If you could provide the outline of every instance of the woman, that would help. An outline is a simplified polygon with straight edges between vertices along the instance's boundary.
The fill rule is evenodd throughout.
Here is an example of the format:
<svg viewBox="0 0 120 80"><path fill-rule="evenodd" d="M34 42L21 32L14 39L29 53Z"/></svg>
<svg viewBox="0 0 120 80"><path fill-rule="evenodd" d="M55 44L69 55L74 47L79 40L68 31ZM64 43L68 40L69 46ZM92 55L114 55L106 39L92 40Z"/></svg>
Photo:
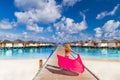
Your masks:
<svg viewBox="0 0 120 80"><path fill-rule="evenodd" d="M57 55L58 59L58 64L60 67L65 69L68 70L76 72L83 73L84 71L84 66L81 59L79 54L75 52L71 49L70 44L65 44L65 49L64 47L65 52L65 56ZM73 59L70 58L69 55L70 57L70 52L72 52L77 55L77 58Z"/></svg>
<svg viewBox="0 0 120 80"><path fill-rule="evenodd" d="M70 56L70 52L72 52L77 55L77 53L72 50L70 46L71 45L67 43L66 45L65 43L65 56Z"/></svg>

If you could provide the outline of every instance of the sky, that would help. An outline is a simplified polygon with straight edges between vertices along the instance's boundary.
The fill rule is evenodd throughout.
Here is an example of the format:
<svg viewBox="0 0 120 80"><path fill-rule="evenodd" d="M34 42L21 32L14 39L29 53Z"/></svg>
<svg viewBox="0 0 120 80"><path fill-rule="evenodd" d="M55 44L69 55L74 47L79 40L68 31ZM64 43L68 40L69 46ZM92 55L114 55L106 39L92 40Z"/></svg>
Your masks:
<svg viewBox="0 0 120 80"><path fill-rule="evenodd" d="M17 39L20 39L25 41L32 40L36 41L53 42L58 42L56 43L63 42L70 42L84 40L99 40L103 39L107 40L116 39L120 40L120 0L0 0L0 40L9 40L13 41Z"/></svg>

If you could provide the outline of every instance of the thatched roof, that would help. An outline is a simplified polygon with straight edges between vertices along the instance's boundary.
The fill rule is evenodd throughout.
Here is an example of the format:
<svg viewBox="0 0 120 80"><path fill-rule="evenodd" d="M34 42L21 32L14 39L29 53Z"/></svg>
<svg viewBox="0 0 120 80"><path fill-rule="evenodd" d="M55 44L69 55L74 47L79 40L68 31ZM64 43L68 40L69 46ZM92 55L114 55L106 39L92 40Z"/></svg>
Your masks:
<svg viewBox="0 0 120 80"><path fill-rule="evenodd" d="M115 39L114 39L109 42L120 42L119 40Z"/></svg>
<svg viewBox="0 0 120 80"><path fill-rule="evenodd" d="M23 43L25 41L18 39L12 42L16 43Z"/></svg>
<svg viewBox="0 0 120 80"><path fill-rule="evenodd" d="M27 43L36 43L36 41L35 41L30 40L30 41L25 42Z"/></svg>
<svg viewBox="0 0 120 80"><path fill-rule="evenodd" d="M13 43L9 40L2 40L4 41L0 41L3 43Z"/></svg>

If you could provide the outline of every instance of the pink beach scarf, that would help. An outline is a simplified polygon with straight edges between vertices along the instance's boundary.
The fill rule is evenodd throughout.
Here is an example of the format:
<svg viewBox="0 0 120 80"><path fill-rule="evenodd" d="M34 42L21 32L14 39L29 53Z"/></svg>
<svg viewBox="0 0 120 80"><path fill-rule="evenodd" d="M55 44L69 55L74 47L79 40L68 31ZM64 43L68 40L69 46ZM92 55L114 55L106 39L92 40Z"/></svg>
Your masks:
<svg viewBox="0 0 120 80"><path fill-rule="evenodd" d="M73 59L71 59L67 56L63 57L65 56L57 55L58 61L58 65L62 68L72 71L80 73L83 73L84 71L84 66L81 59L79 54L78 53L77 58Z"/></svg>

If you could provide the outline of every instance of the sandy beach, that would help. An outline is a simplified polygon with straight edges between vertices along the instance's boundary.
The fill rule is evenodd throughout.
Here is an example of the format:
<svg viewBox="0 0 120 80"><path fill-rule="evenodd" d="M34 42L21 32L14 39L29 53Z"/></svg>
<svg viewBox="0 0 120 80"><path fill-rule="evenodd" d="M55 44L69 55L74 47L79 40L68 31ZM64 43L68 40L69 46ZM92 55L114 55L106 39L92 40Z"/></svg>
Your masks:
<svg viewBox="0 0 120 80"><path fill-rule="evenodd" d="M39 59L25 59L21 60L0 60L0 80L32 80L36 73L38 72L39 68ZM44 62L46 59L43 59Z"/></svg>
<svg viewBox="0 0 120 80"><path fill-rule="evenodd" d="M39 68L39 59L26 59L22 60L0 60L0 80L32 80L36 73L38 72ZM120 71L119 73L120 69L120 62L112 61L113 62L109 61L105 61L95 60L90 60L90 59L88 60L84 59L83 61L85 65L88 68L98 77L99 77L100 80L120 80ZM46 59L43 59L44 63Z"/></svg>
<svg viewBox="0 0 120 80"><path fill-rule="evenodd" d="M92 71L100 80L120 80L120 61L110 61L106 60L108 61L104 60L89 60L91 59L88 60L84 59L83 61L86 67Z"/></svg>

